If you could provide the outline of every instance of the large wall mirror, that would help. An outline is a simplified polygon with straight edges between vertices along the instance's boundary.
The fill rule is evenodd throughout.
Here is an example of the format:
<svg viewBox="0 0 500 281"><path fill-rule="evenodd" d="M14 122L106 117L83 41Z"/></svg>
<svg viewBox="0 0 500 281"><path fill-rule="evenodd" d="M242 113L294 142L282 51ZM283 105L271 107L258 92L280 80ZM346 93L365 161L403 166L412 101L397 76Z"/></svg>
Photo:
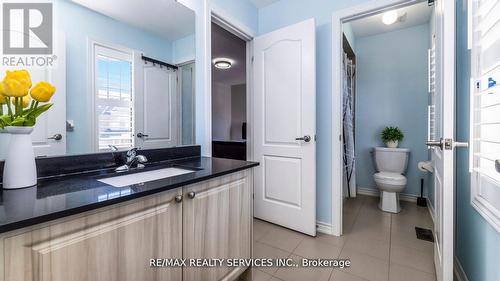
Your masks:
<svg viewBox="0 0 500 281"><path fill-rule="evenodd" d="M150 0L146 1L128 0L53 0L53 47L54 63L52 67L45 67L21 65L0 67L2 78L6 70L29 69L34 84L42 80L51 82L58 88L52 100L54 106L37 121L32 137L36 155L40 157L75 154L105 152L113 149L126 150L135 147L149 149L194 144L195 124L194 64L195 58L195 13L175 0ZM0 134L0 159L4 159L8 140L6 134Z"/></svg>

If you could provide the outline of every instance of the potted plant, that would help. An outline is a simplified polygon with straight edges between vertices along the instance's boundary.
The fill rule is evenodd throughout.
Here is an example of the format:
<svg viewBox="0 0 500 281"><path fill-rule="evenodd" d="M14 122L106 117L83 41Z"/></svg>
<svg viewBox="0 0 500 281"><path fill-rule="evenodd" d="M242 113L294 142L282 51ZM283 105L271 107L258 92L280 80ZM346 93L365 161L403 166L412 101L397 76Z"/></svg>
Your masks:
<svg viewBox="0 0 500 281"><path fill-rule="evenodd" d="M0 83L0 133L11 135L6 155L3 176L3 189L14 189L34 186L37 182L36 166L34 152L31 138L31 134L36 123L36 119L44 112L48 110L53 105L49 102L55 91L55 87L49 83L41 81L33 87L30 74L27 70L19 70L15 71L7 71L5 77Z"/></svg>
<svg viewBox="0 0 500 281"><path fill-rule="evenodd" d="M382 141L386 144L386 146L390 148L394 148L398 147L399 141L403 140L404 136L401 130L397 127L395 127L389 126L384 129L381 134Z"/></svg>

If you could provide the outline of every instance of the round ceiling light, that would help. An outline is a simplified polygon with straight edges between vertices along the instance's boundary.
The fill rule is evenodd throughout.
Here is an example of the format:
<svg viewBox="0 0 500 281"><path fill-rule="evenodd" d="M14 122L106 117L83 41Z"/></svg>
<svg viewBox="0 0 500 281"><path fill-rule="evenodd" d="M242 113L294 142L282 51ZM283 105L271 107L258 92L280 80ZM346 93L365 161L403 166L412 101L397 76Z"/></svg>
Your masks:
<svg viewBox="0 0 500 281"><path fill-rule="evenodd" d="M232 61L228 59L224 58L216 58L218 59L214 59L214 66L219 69L223 69L223 70L231 68L232 64Z"/></svg>
<svg viewBox="0 0 500 281"><path fill-rule="evenodd" d="M389 12L385 12L382 17L382 22L387 25L390 25L394 23L398 20L398 13L395 11L387 11Z"/></svg>

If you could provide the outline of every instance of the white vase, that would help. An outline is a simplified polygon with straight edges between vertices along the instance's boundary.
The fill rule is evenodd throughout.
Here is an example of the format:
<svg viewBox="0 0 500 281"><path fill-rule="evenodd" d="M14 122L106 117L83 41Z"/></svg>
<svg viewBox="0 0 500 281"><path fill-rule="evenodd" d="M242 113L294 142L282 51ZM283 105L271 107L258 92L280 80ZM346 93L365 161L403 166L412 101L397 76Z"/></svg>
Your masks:
<svg viewBox="0 0 500 281"><path fill-rule="evenodd" d="M2 133L4 132L4 129L0 129L0 160L5 160L7 155L8 147L10 140L10 135L6 133Z"/></svg>
<svg viewBox="0 0 500 281"><path fill-rule="evenodd" d="M9 127L5 127L2 133L11 135L3 172L3 189L17 189L35 186L37 183L37 175L34 151L33 149L31 135L34 127L21 127L11 126Z"/></svg>
<svg viewBox="0 0 500 281"><path fill-rule="evenodd" d="M396 140L394 141L390 141L386 142L386 146L390 148L397 148L398 146L398 141Z"/></svg>

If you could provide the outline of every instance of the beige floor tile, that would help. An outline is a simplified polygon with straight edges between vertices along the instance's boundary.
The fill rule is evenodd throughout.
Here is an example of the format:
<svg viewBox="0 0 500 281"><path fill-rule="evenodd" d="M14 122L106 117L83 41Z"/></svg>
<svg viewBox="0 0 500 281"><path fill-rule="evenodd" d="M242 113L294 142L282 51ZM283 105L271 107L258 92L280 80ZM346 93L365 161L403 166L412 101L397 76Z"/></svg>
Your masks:
<svg viewBox="0 0 500 281"><path fill-rule="evenodd" d="M295 249L306 236L297 232L284 228L275 226L260 239L258 241L269 245L286 251L291 252Z"/></svg>
<svg viewBox="0 0 500 281"><path fill-rule="evenodd" d="M328 281L333 270L332 268L303 267L299 266L300 267L286 268L279 268L277 272L273 275L281 280L288 281L302 281L307 280L324 281ZM293 258L296 263L300 264L302 259L301 257L296 256L292 255L291 258Z"/></svg>
<svg viewBox="0 0 500 281"><path fill-rule="evenodd" d="M335 236L321 233L317 233L317 235L315 238L309 237L304 238L307 239L314 239L323 243L325 243L336 246L341 248L345 243L347 239L347 235L339 236Z"/></svg>
<svg viewBox="0 0 500 281"><path fill-rule="evenodd" d="M408 267L392 263L390 265L389 281L403 281L401 280L408 281L436 281L436 277L435 275Z"/></svg>
<svg viewBox="0 0 500 281"><path fill-rule="evenodd" d="M273 276L269 274L257 269L252 269L252 275L251 279L246 279L243 281L269 281L272 277Z"/></svg>
<svg viewBox="0 0 500 281"><path fill-rule="evenodd" d="M286 258L291 255L290 254L289 252L278 249L265 244L259 242L255 242L254 245L254 258L269 258L271 259ZM261 267L257 268L254 268L260 270L272 275L276 272L278 268L276 267Z"/></svg>
<svg viewBox="0 0 500 281"><path fill-rule="evenodd" d="M346 273L361 277L371 281L388 281L388 276L389 264L387 261L364 254L349 250L343 249L341 253L340 258L350 259L352 265L348 268L338 269Z"/></svg>
<svg viewBox="0 0 500 281"><path fill-rule="evenodd" d="M349 235L349 238L354 237L359 240L365 239L380 240L389 243L390 241L390 228L385 227L380 225L356 223L356 222L353 227Z"/></svg>
<svg viewBox="0 0 500 281"><path fill-rule="evenodd" d="M365 281L367 280L360 277L338 270L334 270L331 276L330 281Z"/></svg>
<svg viewBox="0 0 500 281"><path fill-rule="evenodd" d="M434 264L433 253L431 252L417 250L409 247L402 246L396 245L392 245L391 248L390 259L391 263L395 263L413 268L419 270L434 274L435 270Z"/></svg>
<svg viewBox="0 0 500 281"><path fill-rule="evenodd" d="M346 244L344 245L344 249L351 250L365 254L378 258L388 261L389 259L390 243L380 240L364 238L362 239L356 239L360 237L354 236L350 236L347 240Z"/></svg>
<svg viewBox="0 0 500 281"><path fill-rule="evenodd" d="M317 238L305 238L293 252L293 254L303 257L312 259L317 258L330 259L334 259L338 257L340 253L342 248L337 246L322 242Z"/></svg>
<svg viewBox="0 0 500 281"><path fill-rule="evenodd" d="M253 229L254 241L256 241L260 239L271 230L272 226L271 224L264 221L258 219L254 219L253 222Z"/></svg>

